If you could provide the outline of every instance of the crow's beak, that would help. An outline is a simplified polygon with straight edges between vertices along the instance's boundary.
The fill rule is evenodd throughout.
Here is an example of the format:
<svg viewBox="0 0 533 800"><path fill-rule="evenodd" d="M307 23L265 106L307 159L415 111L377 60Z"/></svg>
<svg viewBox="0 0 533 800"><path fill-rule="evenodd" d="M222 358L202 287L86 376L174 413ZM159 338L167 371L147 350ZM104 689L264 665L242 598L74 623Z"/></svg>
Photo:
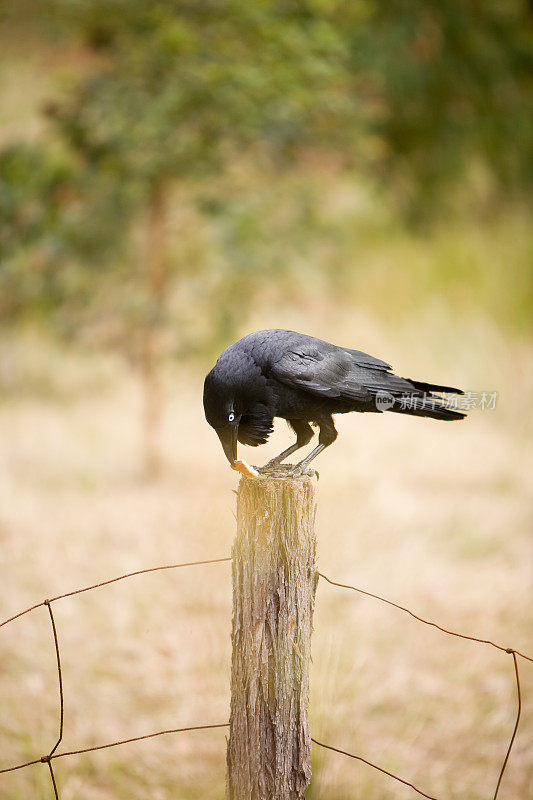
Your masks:
<svg viewBox="0 0 533 800"><path fill-rule="evenodd" d="M221 442L225 454L232 467L234 466L237 455L237 436L238 430L237 425L232 425L231 427L217 430L217 433Z"/></svg>

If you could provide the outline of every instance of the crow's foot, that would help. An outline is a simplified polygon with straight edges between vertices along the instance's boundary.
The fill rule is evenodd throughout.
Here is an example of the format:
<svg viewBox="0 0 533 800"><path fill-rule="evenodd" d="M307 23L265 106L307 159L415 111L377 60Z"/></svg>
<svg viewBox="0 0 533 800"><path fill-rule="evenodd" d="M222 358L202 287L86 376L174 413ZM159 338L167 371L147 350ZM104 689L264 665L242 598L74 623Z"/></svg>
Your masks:
<svg viewBox="0 0 533 800"><path fill-rule="evenodd" d="M299 477L303 475L313 477L319 478L319 473L315 470L310 468L302 467L298 464L287 464L272 461L261 467L255 467L261 476L270 477Z"/></svg>
<svg viewBox="0 0 533 800"><path fill-rule="evenodd" d="M319 480L319 475L318 471L313 468L303 466L296 464L298 465L294 465L290 473L292 477L298 477L303 475L311 477L315 477Z"/></svg>
<svg viewBox="0 0 533 800"><path fill-rule="evenodd" d="M277 458L273 458L262 467L257 469L268 471L276 471L280 467L282 468L288 466L281 463L281 461Z"/></svg>

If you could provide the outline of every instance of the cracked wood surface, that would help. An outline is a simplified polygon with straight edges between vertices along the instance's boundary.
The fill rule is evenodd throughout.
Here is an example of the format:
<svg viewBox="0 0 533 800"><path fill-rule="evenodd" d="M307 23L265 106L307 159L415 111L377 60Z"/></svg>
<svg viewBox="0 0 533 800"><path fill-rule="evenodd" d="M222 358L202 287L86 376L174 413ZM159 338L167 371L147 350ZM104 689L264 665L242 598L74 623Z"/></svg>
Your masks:
<svg viewBox="0 0 533 800"><path fill-rule="evenodd" d="M228 773L228 793L230 800L301 800L311 777L310 757L311 745L308 712L312 622L317 576L315 560L316 544L314 529L315 507L314 484L308 476L297 478L277 477L241 478L237 502L237 533L233 548L233 603L230 737L227 751Z"/></svg>

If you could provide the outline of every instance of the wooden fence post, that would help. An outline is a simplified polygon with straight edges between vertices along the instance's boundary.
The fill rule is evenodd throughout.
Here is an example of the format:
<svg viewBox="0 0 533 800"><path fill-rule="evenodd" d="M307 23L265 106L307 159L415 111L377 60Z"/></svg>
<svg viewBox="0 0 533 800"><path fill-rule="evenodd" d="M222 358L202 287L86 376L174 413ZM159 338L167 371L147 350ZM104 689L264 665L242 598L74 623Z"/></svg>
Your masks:
<svg viewBox="0 0 533 800"><path fill-rule="evenodd" d="M237 506L237 533L233 548L233 600L230 734L227 753L229 800L301 800L311 777L310 755L311 745L308 712L312 620L318 575L315 562L316 543L314 530L315 502L313 481L306 475L298 478L263 476L255 479L241 478Z"/></svg>

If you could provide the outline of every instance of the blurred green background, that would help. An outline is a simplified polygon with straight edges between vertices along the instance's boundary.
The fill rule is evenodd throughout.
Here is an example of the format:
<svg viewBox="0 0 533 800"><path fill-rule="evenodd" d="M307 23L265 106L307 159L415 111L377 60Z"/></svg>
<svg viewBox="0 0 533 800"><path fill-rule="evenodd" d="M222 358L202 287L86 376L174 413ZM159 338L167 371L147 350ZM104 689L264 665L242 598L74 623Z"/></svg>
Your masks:
<svg viewBox="0 0 533 800"><path fill-rule="evenodd" d="M167 358L212 356L248 324L255 310L278 304L302 308L310 296L362 310L397 326L427 306L440 303L463 315L482 314L512 335L530 336L532 324L533 281L531 237L527 209L533 177L532 14L524 0L396 2L200 2L146 2L142 0L23 0L3 8L0 179L0 320L5 330L35 325L71 343L119 349L145 377L150 419L159 417L156 383L159 364ZM146 453L148 471L157 471L158 453Z"/></svg>
<svg viewBox="0 0 533 800"><path fill-rule="evenodd" d="M531 580L531 380L533 317L533 228L530 217L533 171L533 12L526 0L260 0L18 0L0 7L0 429L2 433L0 530L8 585L2 617L43 596L154 563L226 555L233 530L229 491L234 481L201 412L202 379L220 350L240 335L259 327L290 327L391 360L399 375L500 393L498 407L451 429L417 420L342 420L340 441L321 460L321 556L337 577L365 580L437 614L452 605L450 627L466 626L527 649L528 590ZM510 722L501 709L513 700L504 666L472 661L462 673L452 647L407 641L386 619L353 613L324 597L315 648L314 735L382 762L453 798L472 800L487 796ZM72 747L117 737L138 721L140 731L213 721L227 714L228 576L178 601L175 585L156 583L138 596L117 593L111 608L88 607L83 625L96 626L90 656L75 614L61 621L74 649L70 673L86 675L71 700ZM135 749L136 761L127 752L62 764L63 798L223 797L223 739L204 736L198 750L182 742ZM15 634L0 676L11 714L3 732L16 761L41 750L30 730L48 740L56 706L36 677L35 654L50 654L46 632L36 623L22 652ZM317 754L311 798L398 799L404 790L367 773ZM396 665L365 687L368 664L337 624L340 619L373 650ZM1 783L5 798L49 797L46 776L19 774ZM526 752L528 727L503 799L525 796L532 768ZM137 659L136 688L121 711L118 676L128 658ZM353 704L371 729L355 742L343 739ZM466 767L461 759L473 725L487 736ZM248 460L261 463L286 444L286 432L262 451L249 451ZM179 642L168 636L168 619L182 609L185 616ZM145 627L158 643L139 660L137 643ZM112 717L105 718L91 687L103 687ZM449 717L437 697L449 699L451 680L458 705ZM204 626L213 662L199 663ZM121 648L112 664L105 654L120 635ZM421 680L410 678L413 647ZM144 686L144 672L155 675L153 686Z"/></svg>

